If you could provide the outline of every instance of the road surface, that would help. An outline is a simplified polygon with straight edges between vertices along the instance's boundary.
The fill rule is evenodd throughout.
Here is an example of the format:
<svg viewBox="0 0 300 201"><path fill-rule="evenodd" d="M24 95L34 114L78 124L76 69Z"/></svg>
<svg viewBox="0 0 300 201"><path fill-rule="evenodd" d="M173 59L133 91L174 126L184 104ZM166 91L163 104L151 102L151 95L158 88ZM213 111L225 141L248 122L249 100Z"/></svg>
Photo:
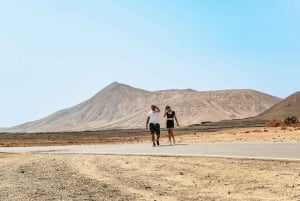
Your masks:
<svg viewBox="0 0 300 201"><path fill-rule="evenodd" d="M138 155L153 155L176 156L197 156L218 157L237 158L256 159L279 160L287 160L300 161L300 143L285 142L281 143L269 142L246 142L230 143L220 142L218 143L202 143L180 144L172 146L163 145L159 147L153 147L149 144L129 144L107 145L82 145L60 146L29 147L0 147L0 152L13 153L39 152L44 153L64 153L99 154L115 154Z"/></svg>

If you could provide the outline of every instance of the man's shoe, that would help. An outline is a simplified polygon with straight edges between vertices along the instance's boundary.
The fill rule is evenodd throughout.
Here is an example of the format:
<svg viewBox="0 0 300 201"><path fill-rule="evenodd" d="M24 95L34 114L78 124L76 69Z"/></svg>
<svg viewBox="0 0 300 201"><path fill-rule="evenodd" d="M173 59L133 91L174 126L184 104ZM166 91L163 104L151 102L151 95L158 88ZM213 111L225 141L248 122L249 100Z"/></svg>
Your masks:
<svg viewBox="0 0 300 201"><path fill-rule="evenodd" d="M156 142L158 147L160 144L158 139Z"/></svg>
<svg viewBox="0 0 300 201"><path fill-rule="evenodd" d="M156 147L156 145L157 144L153 143L153 147Z"/></svg>

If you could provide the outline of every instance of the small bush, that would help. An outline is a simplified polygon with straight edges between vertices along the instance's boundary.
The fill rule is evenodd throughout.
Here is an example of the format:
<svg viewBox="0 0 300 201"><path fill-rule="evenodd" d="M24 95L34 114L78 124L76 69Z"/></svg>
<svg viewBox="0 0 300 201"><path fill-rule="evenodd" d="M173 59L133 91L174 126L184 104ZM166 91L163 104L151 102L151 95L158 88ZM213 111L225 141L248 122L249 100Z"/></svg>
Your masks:
<svg viewBox="0 0 300 201"><path fill-rule="evenodd" d="M291 117L287 117L284 121L285 124L287 125L291 125L299 123L299 121L297 117L293 116Z"/></svg>
<svg viewBox="0 0 300 201"><path fill-rule="evenodd" d="M272 120L268 122L267 122L266 126L269 127L280 127L284 126L284 122L279 120L274 120L276 119Z"/></svg>
<svg viewBox="0 0 300 201"><path fill-rule="evenodd" d="M269 127L279 127L283 128L290 127L300 127L300 123L297 117L293 116L292 117L288 117L283 120L284 121L274 119L268 122L267 122L266 126Z"/></svg>

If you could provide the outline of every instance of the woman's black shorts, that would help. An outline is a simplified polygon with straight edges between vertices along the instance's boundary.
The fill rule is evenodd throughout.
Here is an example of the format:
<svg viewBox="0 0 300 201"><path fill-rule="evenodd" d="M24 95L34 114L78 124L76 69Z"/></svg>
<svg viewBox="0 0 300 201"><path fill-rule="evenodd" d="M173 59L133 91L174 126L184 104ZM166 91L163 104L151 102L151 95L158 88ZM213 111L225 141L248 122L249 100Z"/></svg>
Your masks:
<svg viewBox="0 0 300 201"><path fill-rule="evenodd" d="M174 128L174 120L167 120L166 125L167 128Z"/></svg>

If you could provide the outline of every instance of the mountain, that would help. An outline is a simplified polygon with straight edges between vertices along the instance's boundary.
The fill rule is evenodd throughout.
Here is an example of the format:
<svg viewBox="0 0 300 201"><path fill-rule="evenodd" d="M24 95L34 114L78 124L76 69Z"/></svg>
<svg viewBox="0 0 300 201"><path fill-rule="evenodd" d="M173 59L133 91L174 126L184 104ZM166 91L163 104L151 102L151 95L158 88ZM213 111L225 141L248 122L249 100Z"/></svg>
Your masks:
<svg viewBox="0 0 300 201"><path fill-rule="evenodd" d="M0 127L0 132L4 131L8 128L4 128Z"/></svg>
<svg viewBox="0 0 300 201"><path fill-rule="evenodd" d="M180 122L182 126L198 123L205 121L215 121L251 117L261 113L281 100L280 99L254 90L235 90L209 91L199 92L191 89L183 90L165 90L153 92L131 87L130 86L114 82L102 90L92 98L80 104L70 108L59 111L49 116L39 120L23 124L9 129L10 132L42 132L65 131L75 131L120 128L140 128L145 127L146 115L149 110L151 104L157 104L163 111L164 105L169 105L175 110ZM160 118L164 126L164 119Z"/></svg>
<svg viewBox="0 0 300 201"><path fill-rule="evenodd" d="M290 116L295 116L299 118L300 118L300 92L297 92L276 104L272 107L256 117L260 119L270 120L275 119L282 120Z"/></svg>

